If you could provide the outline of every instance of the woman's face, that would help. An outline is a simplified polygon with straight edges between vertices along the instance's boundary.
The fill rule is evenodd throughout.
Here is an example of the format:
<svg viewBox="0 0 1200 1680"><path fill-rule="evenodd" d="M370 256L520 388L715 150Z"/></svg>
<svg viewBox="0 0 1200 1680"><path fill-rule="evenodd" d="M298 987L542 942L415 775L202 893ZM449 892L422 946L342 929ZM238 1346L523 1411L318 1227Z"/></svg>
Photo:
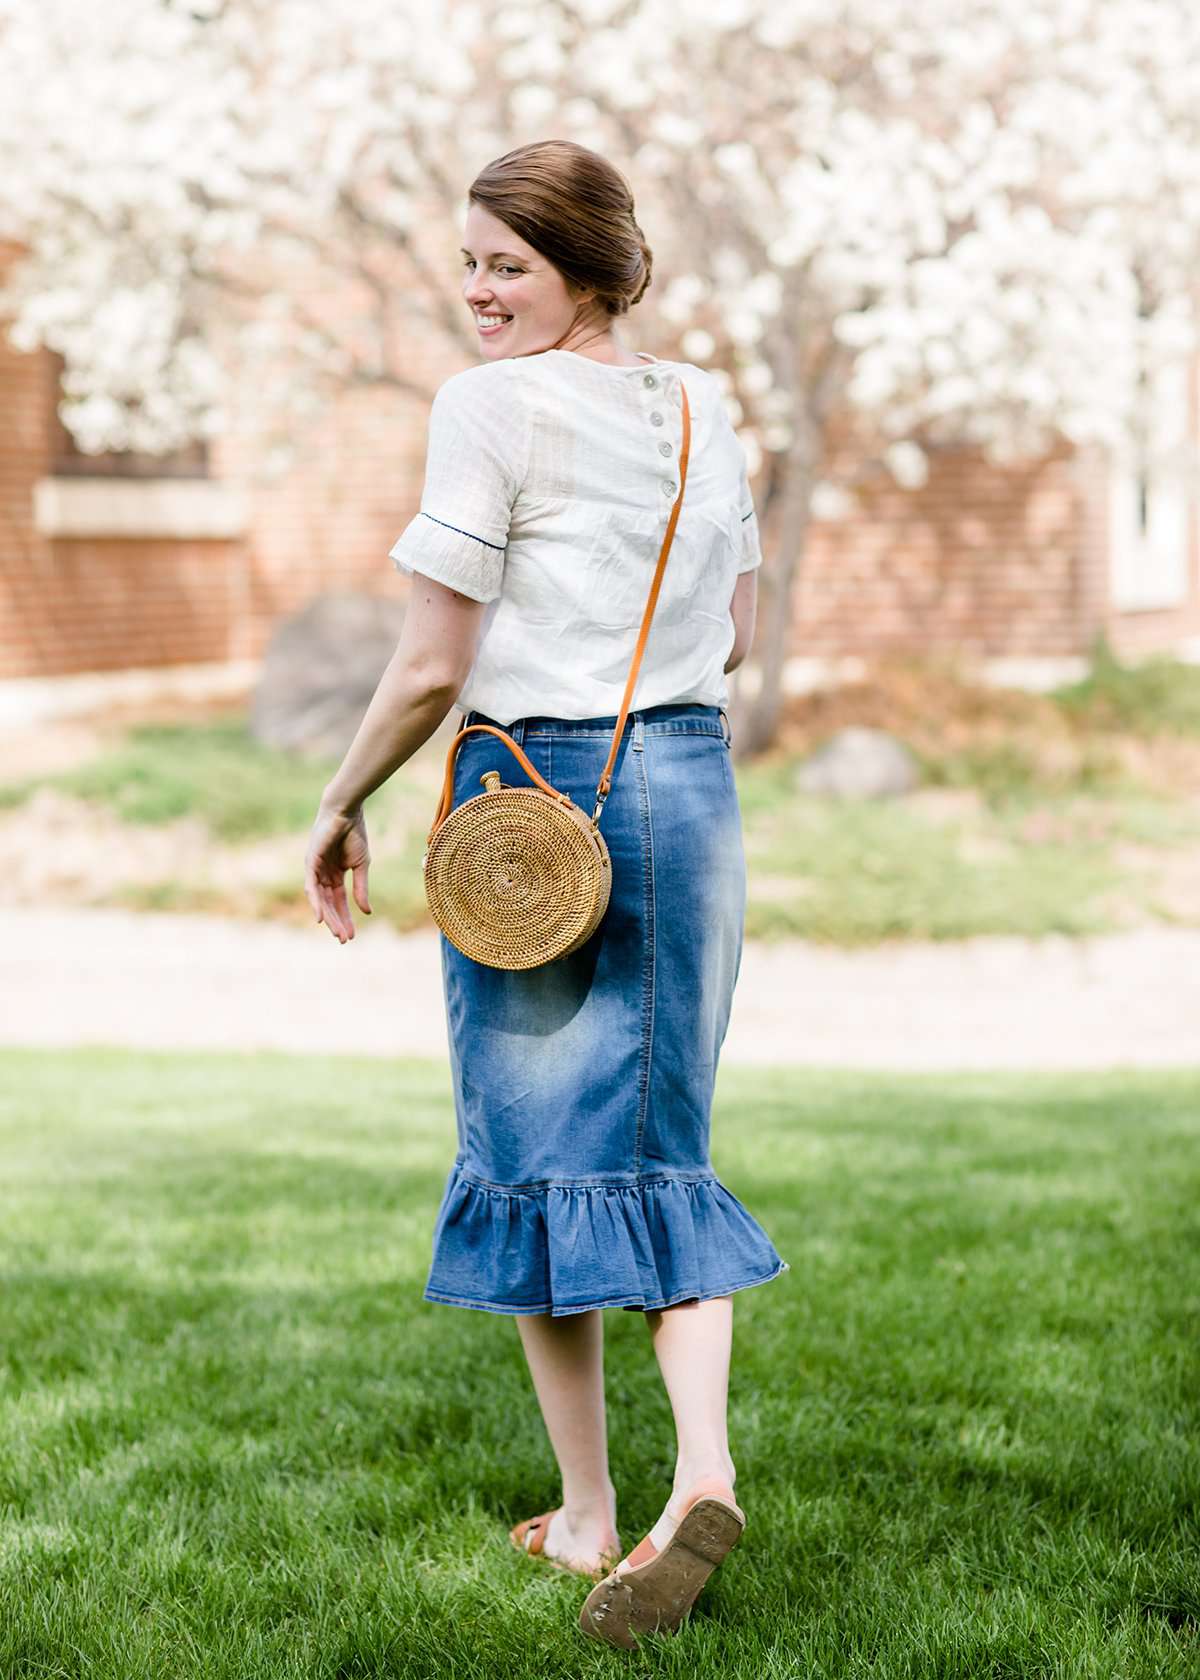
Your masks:
<svg viewBox="0 0 1200 1680"><path fill-rule="evenodd" d="M577 322L579 302L569 294L562 274L489 211L472 203L466 216L462 257L464 277L463 296L472 311L480 353L486 360L528 355L558 347ZM488 318L508 317L501 325L493 326Z"/></svg>

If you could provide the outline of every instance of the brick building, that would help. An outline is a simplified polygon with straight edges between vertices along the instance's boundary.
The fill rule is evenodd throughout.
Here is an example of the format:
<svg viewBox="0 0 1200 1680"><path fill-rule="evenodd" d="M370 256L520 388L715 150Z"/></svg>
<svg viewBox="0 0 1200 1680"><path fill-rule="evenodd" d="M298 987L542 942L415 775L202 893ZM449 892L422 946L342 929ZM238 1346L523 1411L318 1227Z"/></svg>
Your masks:
<svg viewBox="0 0 1200 1680"><path fill-rule="evenodd" d="M298 457L283 478L265 488L252 483L253 442L235 433L165 460L81 456L56 415L61 367L54 353L22 353L0 338L0 685L64 675L178 667L253 667L276 621L324 589L351 588L393 596L409 587L386 552L420 501L426 428L425 405L387 392L355 393L304 434ZM1063 449L1019 470L996 470L969 449L939 456L920 491L881 481L849 519L817 522L793 597L795 672L835 669L847 659L885 651L953 651L1020 682L1077 668L1101 631L1121 655L1200 651L1200 520L1185 491L1113 471L1098 454ZM1163 406L1193 447L1199 435L1195 370L1182 369L1162 389ZM430 390L461 361L417 369ZM762 519L764 544L771 548L771 520Z"/></svg>

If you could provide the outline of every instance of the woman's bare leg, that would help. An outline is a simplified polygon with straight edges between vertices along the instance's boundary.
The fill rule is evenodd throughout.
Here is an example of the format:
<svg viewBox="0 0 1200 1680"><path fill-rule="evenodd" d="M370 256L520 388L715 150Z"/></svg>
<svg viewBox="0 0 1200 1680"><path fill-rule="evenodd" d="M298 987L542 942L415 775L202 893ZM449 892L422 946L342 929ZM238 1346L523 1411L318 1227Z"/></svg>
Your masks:
<svg viewBox="0 0 1200 1680"><path fill-rule="evenodd" d="M562 1476L562 1509L551 1524L543 1546L546 1554L585 1568L597 1567L604 1553L618 1548L615 1489L609 1476L603 1362L603 1325L601 1308L557 1317L548 1314L518 1315L516 1321L546 1428Z"/></svg>
<svg viewBox="0 0 1200 1680"><path fill-rule="evenodd" d="M729 1448L727 1428L728 1383L731 1353L733 1304L731 1295L698 1301L644 1314L670 1401L677 1435L677 1454L672 1492L662 1516L649 1533L658 1550L669 1540L680 1518L682 1500L698 1481L711 1476L733 1491L736 1472Z"/></svg>

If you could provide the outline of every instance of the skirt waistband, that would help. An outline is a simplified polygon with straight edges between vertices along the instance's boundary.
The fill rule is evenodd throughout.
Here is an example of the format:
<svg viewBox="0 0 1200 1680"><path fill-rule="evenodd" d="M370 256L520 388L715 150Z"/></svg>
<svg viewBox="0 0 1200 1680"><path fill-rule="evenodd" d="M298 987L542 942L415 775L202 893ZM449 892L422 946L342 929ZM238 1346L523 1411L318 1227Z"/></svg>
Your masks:
<svg viewBox="0 0 1200 1680"><path fill-rule="evenodd" d="M730 735L727 713L723 707L694 703L679 703L654 706L628 712L622 735L638 727L646 734L696 733L717 736L729 741ZM464 717L462 727L474 724L489 724L510 734L518 743L535 738L607 735L610 739L616 727L618 714L580 719L534 715L516 719L506 725L479 711L471 711Z"/></svg>

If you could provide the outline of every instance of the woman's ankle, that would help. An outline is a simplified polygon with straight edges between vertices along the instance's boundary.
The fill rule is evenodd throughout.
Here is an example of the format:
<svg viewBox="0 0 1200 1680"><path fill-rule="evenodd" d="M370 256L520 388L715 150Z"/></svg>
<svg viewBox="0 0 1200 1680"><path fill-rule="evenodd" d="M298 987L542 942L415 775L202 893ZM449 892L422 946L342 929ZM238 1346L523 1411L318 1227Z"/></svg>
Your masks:
<svg viewBox="0 0 1200 1680"><path fill-rule="evenodd" d="M615 1488L610 1478L603 1493L590 1493L568 1500L564 1489L563 1507L564 1515L574 1530L606 1529L615 1525L616 1499Z"/></svg>
<svg viewBox="0 0 1200 1680"><path fill-rule="evenodd" d="M733 1492L736 1478L736 1468L731 1457L725 1453L677 1460L672 1491L672 1498L687 1495L699 1482L718 1484Z"/></svg>

